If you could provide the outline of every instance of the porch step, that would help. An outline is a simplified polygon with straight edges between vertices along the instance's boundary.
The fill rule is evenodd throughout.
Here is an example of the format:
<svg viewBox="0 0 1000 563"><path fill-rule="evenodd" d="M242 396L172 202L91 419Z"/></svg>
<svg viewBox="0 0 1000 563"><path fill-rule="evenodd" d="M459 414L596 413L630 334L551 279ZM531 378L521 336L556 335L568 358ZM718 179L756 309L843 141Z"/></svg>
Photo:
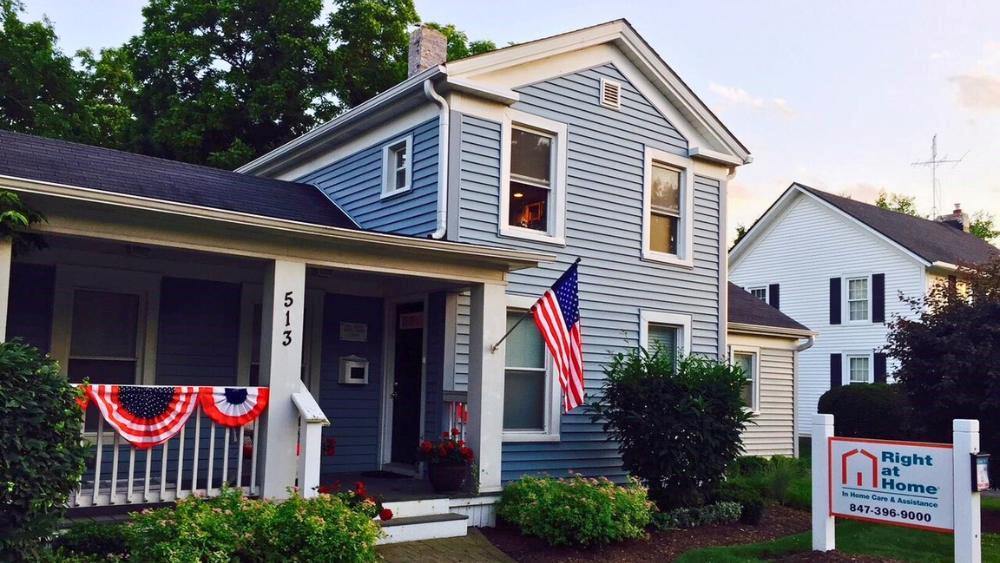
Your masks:
<svg viewBox="0 0 1000 563"><path fill-rule="evenodd" d="M440 498L428 498L415 500L401 501L387 501L383 502L383 506L393 511L394 519L434 515L447 515L450 511L450 499L445 497Z"/></svg>
<svg viewBox="0 0 1000 563"><path fill-rule="evenodd" d="M381 545L388 544L465 536L467 532L467 516L462 514L448 513L396 518L389 521L380 523L385 535L377 542Z"/></svg>

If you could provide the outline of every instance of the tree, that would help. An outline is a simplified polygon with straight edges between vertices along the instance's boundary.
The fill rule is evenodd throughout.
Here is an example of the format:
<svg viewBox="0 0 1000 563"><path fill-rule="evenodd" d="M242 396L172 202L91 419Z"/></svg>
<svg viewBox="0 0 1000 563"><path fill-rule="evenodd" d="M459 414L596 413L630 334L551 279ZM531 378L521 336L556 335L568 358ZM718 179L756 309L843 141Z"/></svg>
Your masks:
<svg viewBox="0 0 1000 563"><path fill-rule="evenodd" d="M319 119L330 117L337 107L324 97L328 77L319 74L329 55L329 34L319 23L323 0L236 0L221 3L204 0L153 0L142 10L145 19L142 33L131 40L127 47L133 58L132 71L140 93L133 106L137 121L136 147L140 152L184 161L232 168L308 130Z"/></svg>
<svg viewBox="0 0 1000 563"><path fill-rule="evenodd" d="M336 42L336 49L332 54L330 71L331 91L344 107L352 107L365 101L405 79L407 75L408 27L420 21L412 0L335 0L335 10L328 19L330 37Z"/></svg>
<svg viewBox="0 0 1000 563"><path fill-rule="evenodd" d="M889 193L883 190L879 194L874 204L880 208L913 216L920 216L916 208L915 197L901 194Z"/></svg>
<svg viewBox="0 0 1000 563"><path fill-rule="evenodd" d="M731 251L746 235L748 231L747 227L741 223L736 226L736 236L730 248Z"/></svg>
<svg viewBox="0 0 1000 563"><path fill-rule="evenodd" d="M5 190L0 190L0 240L11 239L15 256L31 249L43 249L46 245L40 234L30 232L30 228L35 224L46 221L44 215L24 204L17 193Z"/></svg>
<svg viewBox="0 0 1000 563"><path fill-rule="evenodd" d="M983 422L981 437L984 451L1000 452L1000 427L995 422L1000 411L1000 256L989 262L966 268L967 282L959 290L948 284L937 284L925 298L909 300L914 313L909 319L896 319L891 325L886 352L900 363L895 376L902 385L916 414L912 422L916 438L950 443L953 418L978 419ZM1000 464L993 464L993 482L1000 481Z"/></svg>
<svg viewBox="0 0 1000 563"><path fill-rule="evenodd" d="M996 227L994 217L990 214L984 211L979 211L973 214L969 229L970 233L986 241L991 243L1000 236L1000 228Z"/></svg>
<svg viewBox="0 0 1000 563"><path fill-rule="evenodd" d="M137 87L132 73L130 52L124 48L109 48L100 50L99 56L95 57L91 49L84 49L77 52L76 57L80 66L81 102L89 119L87 139L90 143L112 148L126 148L130 145L129 138L134 134L133 127L135 120L130 105L134 100L137 93Z"/></svg>
<svg viewBox="0 0 1000 563"><path fill-rule="evenodd" d="M495 42L487 40L469 41L467 34L456 28L455 24L440 24L432 22L424 24L440 32L447 38L447 60L452 61L479 54L496 50Z"/></svg>
<svg viewBox="0 0 1000 563"><path fill-rule="evenodd" d="M18 17L23 8L18 0L0 0L0 95L0 128L45 136L74 140L85 140L85 133L81 124L85 122L81 115L83 109L79 101L79 82L70 57L63 54L56 45L56 35L49 21L25 23Z"/></svg>

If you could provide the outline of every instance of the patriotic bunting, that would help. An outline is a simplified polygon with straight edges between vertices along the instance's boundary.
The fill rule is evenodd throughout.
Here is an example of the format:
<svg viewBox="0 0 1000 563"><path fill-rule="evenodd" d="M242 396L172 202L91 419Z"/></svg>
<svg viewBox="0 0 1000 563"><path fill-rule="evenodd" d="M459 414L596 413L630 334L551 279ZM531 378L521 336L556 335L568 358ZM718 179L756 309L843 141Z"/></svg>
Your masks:
<svg viewBox="0 0 1000 563"><path fill-rule="evenodd" d="M269 389L265 387L233 388L223 387L201 387L200 392L200 400L202 408L207 416L217 424L227 427L240 427L256 419L263 412L267 405L269 396Z"/></svg>
<svg viewBox="0 0 1000 563"><path fill-rule="evenodd" d="M175 387L157 386L137 386L96 384L89 387L88 393L107 422L125 439L138 449L147 449L165 442L178 433L187 421L196 406L198 387L180 386Z"/></svg>

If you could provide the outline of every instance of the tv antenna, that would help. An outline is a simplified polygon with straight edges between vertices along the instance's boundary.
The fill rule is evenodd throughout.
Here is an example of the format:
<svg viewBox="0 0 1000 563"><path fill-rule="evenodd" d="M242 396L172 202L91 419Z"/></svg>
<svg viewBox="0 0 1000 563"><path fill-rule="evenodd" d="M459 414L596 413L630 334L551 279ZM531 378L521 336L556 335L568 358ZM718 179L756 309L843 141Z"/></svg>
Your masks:
<svg viewBox="0 0 1000 563"><path fill-rule="evenodd" d="M940 195L939 184L937 178L937 170L940 165L946 164L950 164L954 167L964 159L968 152L960 158L956 159L948 159L947 155L938 159L937 148L937 133L932 136L931 157L929 160L913 162L912 166L925 166L930 168L932 173L932 218L937 218L940 204Z"/></svg>

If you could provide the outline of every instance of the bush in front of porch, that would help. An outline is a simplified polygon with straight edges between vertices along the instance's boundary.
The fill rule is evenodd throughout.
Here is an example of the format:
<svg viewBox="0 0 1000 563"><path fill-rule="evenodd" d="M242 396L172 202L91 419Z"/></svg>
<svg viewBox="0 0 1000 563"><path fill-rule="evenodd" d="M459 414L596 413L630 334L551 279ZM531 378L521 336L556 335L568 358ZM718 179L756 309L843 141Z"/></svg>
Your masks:
<svg viewBox="0 0 1000 563"><path fill-rule="evenodd" d="M0 553L29 558L36 553L53 532L64 511L70 492L76 487L83 472L86 452L80 443L82 415L77 399L81 395L60 373L59 366L50 358L34 348L15 340L0 343Z"/></svg>

